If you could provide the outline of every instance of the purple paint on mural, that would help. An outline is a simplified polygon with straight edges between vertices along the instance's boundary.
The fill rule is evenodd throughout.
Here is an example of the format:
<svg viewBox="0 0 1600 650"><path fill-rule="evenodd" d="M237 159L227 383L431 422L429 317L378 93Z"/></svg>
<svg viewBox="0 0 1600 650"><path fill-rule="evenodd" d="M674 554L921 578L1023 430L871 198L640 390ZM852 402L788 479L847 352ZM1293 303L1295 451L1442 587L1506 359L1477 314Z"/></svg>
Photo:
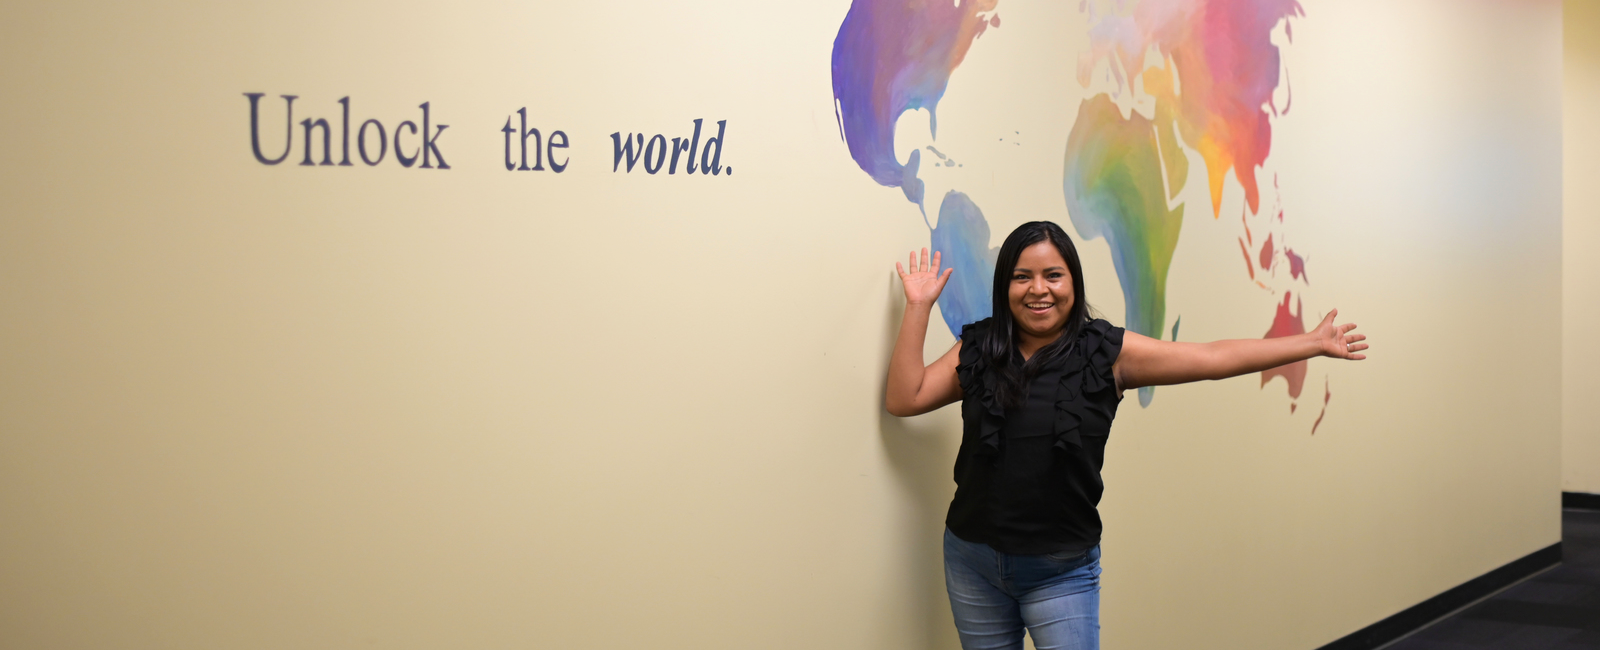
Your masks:
<svg viewBox="0 0 1600 650"><path fill-rule="evenodd" d="M979 14L992 10L998 0L968 0L956 4L946 0L854 0L836 38L832 55L833 89L838 120L852 157L876 182L887 187L901 187L910 202L923 204L923 183L917 176L921 153L914 150L904 166L896 158L894 150L894 127L900 115L908 110L925 109L929 112L932 135L937 136L937 105L946 90L952 72L962 62L974 39L991 25L990 18Z"/></svg>
<svg viewBox="0 0 1600 650"><path fill-rule="evenodd" d="M917 205L926 219L925 184L918 176L922 151L912 149L904 165L895 157L895 126L900 116L908 110L926 109L930 116L930 136L937 137L937 104L944 95L953 71L961 64L975 39L989 28L999 26L998 16L981 15L994 9L997 0L854 0L836 38L832 55L833 90L839 126L853 159L878 185L900 188L908 200ZM944 263L955 270L949 285L939 300L941 315L954 335L964 325L990 315L990 285L996 252L989 247L990 230L981 210L966 194L950 191L939 208L937 228L930 226L932 248L942 253Z"/></svg>

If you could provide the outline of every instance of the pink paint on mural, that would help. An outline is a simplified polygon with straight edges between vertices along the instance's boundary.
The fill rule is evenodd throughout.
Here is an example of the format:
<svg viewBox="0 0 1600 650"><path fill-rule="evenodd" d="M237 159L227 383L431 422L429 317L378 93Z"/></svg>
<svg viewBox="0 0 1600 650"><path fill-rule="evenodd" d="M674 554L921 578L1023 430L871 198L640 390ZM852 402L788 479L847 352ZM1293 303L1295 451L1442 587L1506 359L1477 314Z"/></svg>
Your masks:
<svg viewBox="0 0 1600 650"><path fill-rule="evenodd" d="M1291 278L1303 280L1307 285L1310 281L1306 275L1305 262L1303 258L1291 249L1285 248L1284 253L1289 262Z"/></svg>
<svg viewBox="0 0 1600 650"><path fill-rule="evenodd" d="M1325 396L1322 409L1312 427L1312 434L1313 436L1326 415L1328 403L1331 401L1331 389L1327 379L1325 376Z"/></svg>
<svg viewBox="0 0 1600 650"><path fill-rule="evenodd" d="M1275 338L1298 335L1306 332L1302 317L1303 309L1297 301L1294 312L1290 310L1291 294L1285 291L1282 302L1278 307L1271 327L1263 338ZM1261 384L1264 388L1273 378L1282 377L1288 385L1288 393L1292 400L1298 399L1302 392L1309 362L1300 361L1261 372ZM1295 408L1292 402L1291 411Z"/></svg>

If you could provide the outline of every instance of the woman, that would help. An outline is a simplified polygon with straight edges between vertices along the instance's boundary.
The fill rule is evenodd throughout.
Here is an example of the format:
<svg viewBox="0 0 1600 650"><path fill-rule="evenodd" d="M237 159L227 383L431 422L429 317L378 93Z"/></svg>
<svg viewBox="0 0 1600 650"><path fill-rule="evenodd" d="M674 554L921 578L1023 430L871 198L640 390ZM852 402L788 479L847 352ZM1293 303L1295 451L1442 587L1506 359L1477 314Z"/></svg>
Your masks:
<svg viewBox="0 0 1600 650"><path fill-rule="evenodd" d="M1244 375L1317 356L1361 360L1365 336L1350 334L1356 325L1334 325L1335 309L1311 333L1283 338L1217 341L1203 344L1168 342L1125 331L1090 315L1077 251L1065 232L1053 222L1031 222L1018 227L1001 246L994 275L992 317L965 326L954 348L925 368L921 357L931 309L952 273L940 270L940 253L912 252L909 271L896 264L907 298L905 314L889 366L885 405L893 416L917 416L961 399L964 432L954 471L958 487L947 516L944 543L947 588L963 649L1021 649L1025 626L1039 650L1098 648L1100 467L1112 420L1124 390Z"/></svg>

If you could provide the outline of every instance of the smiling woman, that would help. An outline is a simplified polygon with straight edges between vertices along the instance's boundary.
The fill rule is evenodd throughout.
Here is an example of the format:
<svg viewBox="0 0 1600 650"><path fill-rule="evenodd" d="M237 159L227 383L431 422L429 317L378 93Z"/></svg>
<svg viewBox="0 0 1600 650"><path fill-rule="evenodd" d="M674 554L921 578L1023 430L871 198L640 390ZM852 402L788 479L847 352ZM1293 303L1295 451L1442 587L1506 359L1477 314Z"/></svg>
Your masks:
<svg viewBox="0 0 1600 650"><path fill-rule="evenodd" d="M1245 375L1316 356L1360 360L1367 345L1352 324L1334 325L1335 309L1311 333L1278 338L1179 343L1148 338L1091 317L1079 256L1069 236L1053 222L1031 222L1018 227L1001 246L995 267L991 316L964 327L954 348L925 368L920 357L932 306L954 271L940 269L941 253L911 253L909 270L896 263L908 302L889 368L884 405L893 416L915 416L961 400L964 432L954 471L958 487L947 515L944 545L947 589L963 648L1021 648L1025 628L1039 648L1096 649L1099 645L1099 565L1101 473L1106 442L1123 390Z"/></svg>

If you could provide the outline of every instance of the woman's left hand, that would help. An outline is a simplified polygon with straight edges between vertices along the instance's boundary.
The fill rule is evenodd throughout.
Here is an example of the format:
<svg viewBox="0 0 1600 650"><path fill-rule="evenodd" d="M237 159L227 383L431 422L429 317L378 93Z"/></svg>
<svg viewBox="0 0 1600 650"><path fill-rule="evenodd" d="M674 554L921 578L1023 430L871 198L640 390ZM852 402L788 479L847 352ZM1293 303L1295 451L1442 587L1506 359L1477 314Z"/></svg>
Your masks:
<svg viewBox="0 0 1600 650"><path fill-rule="evenodd" d="M1350 334L1357 327L1354 323L1338 325L1333 324L1338 312L1335 308L1329 313L1313 331L1308 334L1320 345L1322 356L1352 360L1361 360L1367 357L1363 354L1358 354L1368 348L1368 344L1364 343L1366 336L1361 334Z"/></svg>

